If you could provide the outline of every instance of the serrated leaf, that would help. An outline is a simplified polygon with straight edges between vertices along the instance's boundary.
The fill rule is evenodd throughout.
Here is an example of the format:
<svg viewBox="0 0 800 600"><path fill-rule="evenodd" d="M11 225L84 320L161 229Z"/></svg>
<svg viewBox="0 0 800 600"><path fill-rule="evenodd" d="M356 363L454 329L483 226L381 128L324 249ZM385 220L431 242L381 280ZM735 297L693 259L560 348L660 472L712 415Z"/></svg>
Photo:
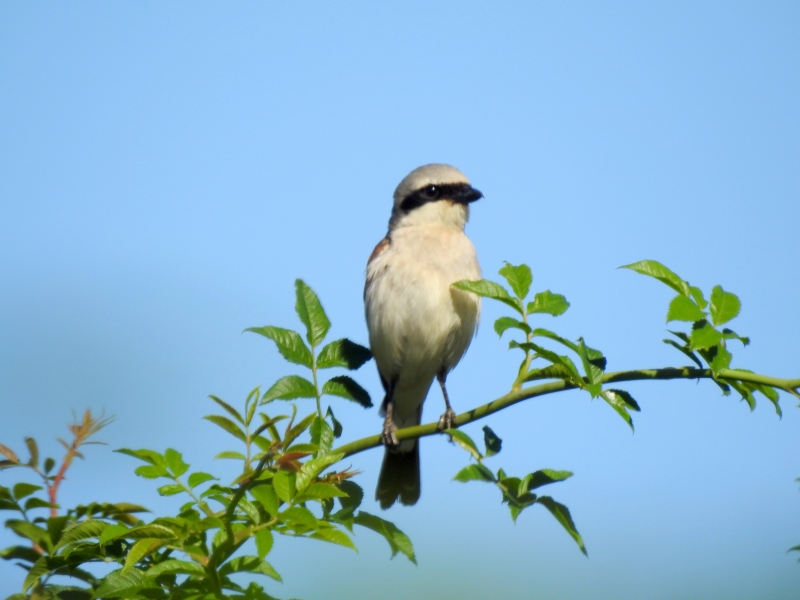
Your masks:
<svg viewBox="0 0 800 600"><path fill-rule="evenodd" d="M705 318L705 312L689 297L679 294L671 300L666 318L666 322L675 321L694 322Z"/></svg>
<svg viewBox="0 0 800 600"><path fill-rule="evenodd" d="M494 433L492 429L485 425L482 429L484 433L485 452L485 456L488 457L492 456L500 452L502 447L502 440Z"/></svg>
<svg viewBox="0 0 800 600"><path fill-rule="evenodd" d="M340 367L355 371L372 358L371 351L367 348L344 338L331 342L322 348L317 358L317 368L324 368Z"/></svg>
<svg viewBox="0 0 800 600"><path fill-rule="evenodd" d="M316 517L308 509L303 506L294 506L279 513L278 517L285 522L303 525L312 529L317 529L318 526Z"/></svg>
<svg viewBox="0 0 800 600"><path fill-rule="evenodd" d="M181 453L169 447L164 454L168 468L177 477L181 476L189 469L189 465L184 462Z"/></svg>
<svg viewBox="0 0 800 600"><path fill-rule="evenodd" d="M150 584L153 581L145 575L142 571L134 568L127 572L122 573L122 570L113 571L104 577L100 586L95 592L96 597L101 598L126 597L125 594L130 594L141 588Z"/></svg>
<svg viewBox="0 0 800 600"><path fill-rule="evenodd" d="M537 499L537 503L544 505L575 541L583 554L588 556L585 546L581 537L576 528L569 511L566 506L557 502L548 496L541 496Z"/></svg>
<svg viewBox="0 0 800 600"><path fill-rule="evenodd" d="M67 545L74 542L89 539L96 538L100 539L104 532L110 527L114 527L103 521L91 519L79 523L63 532L58 542L54 548L54 553Z"/></svg>
<svg viewBox="0 0 800 600"><path fill-rule="evenodd" d="M267 513L272 517L277 515L280 503L278 496L272 484L260 484L250 488L249 491L253 498L261 504ZM289 495L287 492L287 498Z"/></svg>
<svg viewBox="0 0 800 600"><path fill-rule="evenodd" d="M554 316L558 316L564 313L569 308L570 304L562 294L555 294L548 290L535 294L534 300L527 305L527 314L544 313Z"/></svg>
<svg viewBox="0 0 800 600"><path fill-rule="evenodd" d="M137 541L130 548L126 557L122 573L126 573L133 569L138 562L146 556L165 544L164 540L144 538Z"/></svg>
<svg viewBox="0 0 800 600"><path fill-rule="evenodd" d="M215 480L219 479L207 473L201 472L196 472L189 475L188 480L188 484L191 489L208 481Z"/></svg>
<svg viewBox="0 0 800 600"><path fill-rule="evenodd" d="M255 556L238 556L230 560L219 569L220 575L224 576L238 572L246 572L266 575L278 581L282 581L280 576L270 564Z"/></svg>
<svg viewBox="0 0 800 600"><path fill-rule="evenodd" d="M313 383L302 377L295 375L289 375L281 378L267 390L262 398L261 402L266 403L276 399L289 400L300 398L316 398L316 390Z"/></svg>
<svg viewBox="0 0 800 600"><path fill-rule="evenodd" d="M462 431L455 429L447 429L442 432L450 435L452 441L467 451L477 460L481 459L482 456L472 438Z"/></svg>
<svg viewBox="0 0 800 600"><path fill-rule="evenodd" d="M244 442L246 438L244 431L234 422L229 418L219 415L208 415L203 417L203 419L210 421L238 439Z"/></svg>
<svg viewBox="0 0 800 600"><path fill-rule="evenodd" d="M273 546L274 540L273 536L270 530L266 529L260 529L255 536L255 542L259 560L263 560L266 555L268 555Z"/></svg>
<svg viewBox="0 0 800 600"><path fill-rule="evenodd" d="M600 384L606 365L606 360L600 351L586 346L583 338L579 338L578 342L578 354L580 357L588 380L590 384Z"/></svg>
<svg viewBox="0 0 800 600"><path fill-rule="evenodd" d="M200 564L192 562L174 559L168 559L149 568L146 572L147 575L153 577L160 575L183 574L205 576L206 572Z"/></svg>
<svg viewBox="0 0 800 600"><path fill-rule="evenodd" d="M497 319L494 324L494 328L499 337L502 337L502 334L509 329L514 328L521 330L526 333L530 333L531 329L527 324L511 317L504 316Z"/></svg>
<svg viewBox="0 0 800 600"><path fill-rule="evenodd" d="M555 353L534 343L518 345L523 348L529 347L533 351L543 358L555 364L558 364L565 368L570 374L570 381L578 387L584 388L585 384L573 361L569 357Z"/></svg>
<svg viewBox="0 0 800 600"><path fill-rule="evenodd" d="M24 506L25 512L37 508L45 508L49 509L53 508L57 508L58 506L36 497L26 499Z"/></svg>
<svg viewBox="0 0 800 600"><path fill-rule="evenodd" d="M697 356L687 347L679 344L673 340L669 339L664 339L663 342L674 347L693 361L699 368L703 368L703 364L702 364Z"/></svg>
<svg viewBox="0 0 800 600"><path fill-rule="evenodd" d="M519 300L510 296L505 288L494 282L482 279L477 281L463 280L451 284L451 287L464 291L474 293L479 296L493 299L504 303L513 308L522 315L522 305Z"/></svg>
<svg viewBox="0 0 800 600"><path fill-rule="evenodd" d="M680 294L687 296L691 296L691 290L689 284L668 268L657 261L651 260L644 260L619 267L633 270L641 274L652 277L666 284Z"/></svg>
<svg viewBox="0 0 800 600"><path fill-rule="evenodd" d="M361 510L354 518L354 523L378 533L386 539L392 552L392 558L399 553L405 555L413 564L417 564L412 544L408 536L399 529L392 523L381 518Z"/></svg>
<svg viewBox="0 0 800 600"><path fill-rule="evenodd" d="M318 445L320 454L325 454L331 449L335 435L335 432L325 420L318 417L316 417L311 425L309 429L312 444Z"/></svg>
<svg viewBox="0 0 800 600"><path fill-rule="evenodd" d="M341 497L339 501L343 509L351 512L358 508L363 501L364 493L362 487L351 480L345 480L338 484L339 489L346 493L347 497Z"/></svg>
<svg viewBox="0 0 800 600"><path fill-rule="evenodd" d="M301 470L297 473L296 482L296 488L297 492L303 492L309 485L324 469L338 461L344 456L342 453L329 453L309 460L302 465Z"/></svg>
<svg viewBox="0 0 800 600"><path fill-rule="evenodd" d="M302 493L297 500L299 502L309 499L319 500L337 497L346 497L347 494L338 489L335 485L328 483L320 482L316 482L310 484Z"/></svg>
<svg viewBox="0 0 800 600"><path fill-rule="evenodd" d="M692 297L697 304L701 308L699 309L705 310L708 304L702 292L699 288L690 285L690 293Z"/></svg>
<svg viewBox="0 0 800 600"><path fill-rule="evenodd" d="M741 307L741 303L738 297L734 294L729 292L725 292L721 286L718 285L713 288L711 296L710 309L713 324L717 326L725 323L733 319L739 314Z"/></svg>
<svg viewBox="0 0 800 600"><path fill-rule="evenodd" d="M552 364L542 368L533 369L528 372L522 382L527 382L542 379L562 379L568 381L572 379L572 373L561 364Z"/></svg>
<svg viewBox="0 0 800 600"><path fill-rule="evenodd" d="M209 398L216 403L237 420L240 424L244 424L245 422L241 414L232 406L226 402L217 397L213 395L209 395Z"/></svg>
<svg viewBox="0 0 800 600"><path fill-rule="evenodd" d="M719 344L722 339L722 334L713 327L704 319L697 322L693 325L690 340L690 347L692 350L705 349L709 349Z"/></svg>
<svg viewBox="0 0 800 600"><path fill-rule="evenodd" d="M320 344L329 330L331 324L315 292L301 279L295 280L296 296L296 302L295 309L300 319L306 327L307 331L306 339L312 346L316 346Z"/></svg>
<svg viewBox="0 0 800 600"><path fill-rule="evenodd" d="M157 452L147 449L134 450L126 448L121 448L114 451L123 454L128 455L143 461L152 465L166 466L166 460L164 456Z"/></svg>
<svg viewBox="0 0 800 600"><path fill-rule="evenodd" d="M49 557L43 556L34 563L28 572L23 582L23 592L27 592L31 587L39 583L40 579L45 575L51 571L47 563Z"/></svg>
<svg viewBox="0 0 800 600"><path fill-rule="evenodd" d="M569 471L561 471L549 469L540 469L526 476L522 481L519 488L519 496L539 487L566 480L574 474Z"/></svg>
<svg viewBox="0 0 800 600"><path fill-rule="evenodd" d="M223 451L214 456L215 459L231 459L246 460L245 455L239 452L231 451Z"/></svg>
<svg viewBox="0 0 800 600"><path fill-rule="evenodd" d="M602 390L599 395L623 418L633 432L634 428L632 419L628 411L628 405L620 395L619 393L613 390Z"/></svg>
<svg viewBox="0 0 800 600"><path fill-rule="evenodd" d="M333 434L334 438L338 438L342 435L343 431L343 427L340 422L336 418L330 406L329 406L326 413L326 416L330 416L332 425ZM324 448L326 451L330 449L333 440L331 440L328 446ZM320 443L320 447L324 447L322 443Z"/></svg>
<svg viewBox="0 0 800 600"><path fill-rule="evenodd" d="M295 480L296 474L285 471L277 471L272 479L274 489L278 497L285 503L290 503L296 492Z"/></svg>
<svg viewBox="0 0 800 600"><path fill-rule="evenodd" d="M321 529L311 534L310 537L350 548L357 551L357 548L348 535L342 531L337 529Z"/></svg>
<svg viewBox="0 0 800 600"><path fill-rule="evenodd" d="M274 342L279 352L287 361L307 367L312 369L312 358L310 349L304 343L299 333L291 330L270 326L250 328L244 330L260 334Z"/></svg>
<svg viewBox="0 0 800 600"><path fill-rule="evenodd" d="M471 464L461 469L453 478L453 479L460 482L475 481L481 481L490 483L494 483L495 479L493 473L488 468L481 464Z"/></svg>
<svg viewBox="0 0 800 600"><path fill-rule="evenodd" d="M166 484L157 488L157 492L162 496L169 496L176 495L185 491L182 485L178 484Z"/></svg>
<svg viewBox="0 0 800 600"><path fill-rule="evenodd" d="M749 345L750 339L747 337L740 336L732 330L727 328L722 328L722 336L724 340L734 339L738 340L745 346Z"/></svg>
<svg viewBox="0 0 800 600"><path fill-rule="evenodd" d="M499 274L504 277L518 298L522 301L529 293L533 278L530 266L523 264L516 266L506 262L504 266L499 270Z"/></svg>
<svg viewBox="0 0 800 600"><path fill-rule="evenodd" d="M716 348L716 354L709 364L709 365L716 376L724 369L729 368L732 357L731 353L726 348L723 344L719 344Z"/></svg>
<svg viewBox="0 0 800 600"><path fill-rule="evenodd" d="M367 391L351 378L347 376L344 375L331 378L322 387L322 394L332 395L344 398L355 402L366 408L372 407L371 399Z"/></svg>

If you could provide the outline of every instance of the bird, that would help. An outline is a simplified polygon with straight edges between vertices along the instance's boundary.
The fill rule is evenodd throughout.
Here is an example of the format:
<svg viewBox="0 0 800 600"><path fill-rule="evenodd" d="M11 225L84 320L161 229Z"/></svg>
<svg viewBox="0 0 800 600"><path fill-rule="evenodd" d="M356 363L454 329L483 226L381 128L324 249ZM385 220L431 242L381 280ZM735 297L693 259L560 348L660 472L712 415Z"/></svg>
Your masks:
<svg viewBox="0 0 800 600"><path fill-rule="evenodd" d="M384 510L399 500L402 505L414 505L421 495L418 439L398 441L395 432L399 429L421 424L422 405L435 378L440 383L446 409L438 421L439 431L457 426L456 414L451 407L445 384L448 374L463 357L475 334L480 315L480 299L476 294L452 288L451 284L460 280L480 280L481 272L474 246L464 231L469 215L469 205L483 196L457 168L445 164L428 164L411 171L397 186L387 234L377 245L368 260L364 293L365 311L370 346L385 394L380 413L385 417L381 437L385 452L376 490L376 499Z"/></svg>

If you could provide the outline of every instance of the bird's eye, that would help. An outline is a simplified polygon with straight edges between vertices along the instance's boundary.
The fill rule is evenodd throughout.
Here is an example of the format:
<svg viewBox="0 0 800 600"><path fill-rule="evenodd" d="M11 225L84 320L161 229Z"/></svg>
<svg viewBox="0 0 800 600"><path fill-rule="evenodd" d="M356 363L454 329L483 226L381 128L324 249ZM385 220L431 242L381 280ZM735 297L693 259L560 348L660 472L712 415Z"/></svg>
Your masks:
<svg viewBox="0 0 800 600"><path fill-rule="evenodd" d="M437 198L439 194L439 188L434 185L430 185L425 188L423 192L426 197L431 198Z"/></svg>

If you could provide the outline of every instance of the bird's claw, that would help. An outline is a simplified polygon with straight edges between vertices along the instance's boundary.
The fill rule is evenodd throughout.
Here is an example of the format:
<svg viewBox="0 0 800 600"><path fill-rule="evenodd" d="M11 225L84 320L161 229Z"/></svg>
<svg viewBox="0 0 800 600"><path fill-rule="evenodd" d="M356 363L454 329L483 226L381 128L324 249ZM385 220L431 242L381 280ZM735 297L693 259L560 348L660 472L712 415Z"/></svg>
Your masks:
<svg viewBox="0 0 800 600"><path fill-rule="evenodd" d="M388 448L395 449L399 446L399 441L395 434L398 428L393 422L386 421L380 436L381 443Z"/></svg>
<svg viewBox="0 0 800 600"><path fill-rule="evenodd" d="M438 422L437 429L439 431L443 431L447 429L456 428L457 426L457 416L455 412L448 406L444 414L442 414Z"/></svg>

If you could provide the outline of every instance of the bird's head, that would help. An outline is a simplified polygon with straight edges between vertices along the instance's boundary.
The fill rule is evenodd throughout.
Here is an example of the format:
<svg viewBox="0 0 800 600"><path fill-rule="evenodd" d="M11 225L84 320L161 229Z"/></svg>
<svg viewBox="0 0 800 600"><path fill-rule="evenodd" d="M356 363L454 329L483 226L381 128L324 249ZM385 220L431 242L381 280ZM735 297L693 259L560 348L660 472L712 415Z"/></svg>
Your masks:
<svg viewBox="0 0 800 600"><path fill-rule="evenodd" d="M472 187L466 176L453 166L442 164L430 164L415 169L400 182L394 193L394 205L389 225L390 230L402 227L418 225L436 225L463 228L468 219L469 213L468 205L482 197L482 193Z"/></svg>

